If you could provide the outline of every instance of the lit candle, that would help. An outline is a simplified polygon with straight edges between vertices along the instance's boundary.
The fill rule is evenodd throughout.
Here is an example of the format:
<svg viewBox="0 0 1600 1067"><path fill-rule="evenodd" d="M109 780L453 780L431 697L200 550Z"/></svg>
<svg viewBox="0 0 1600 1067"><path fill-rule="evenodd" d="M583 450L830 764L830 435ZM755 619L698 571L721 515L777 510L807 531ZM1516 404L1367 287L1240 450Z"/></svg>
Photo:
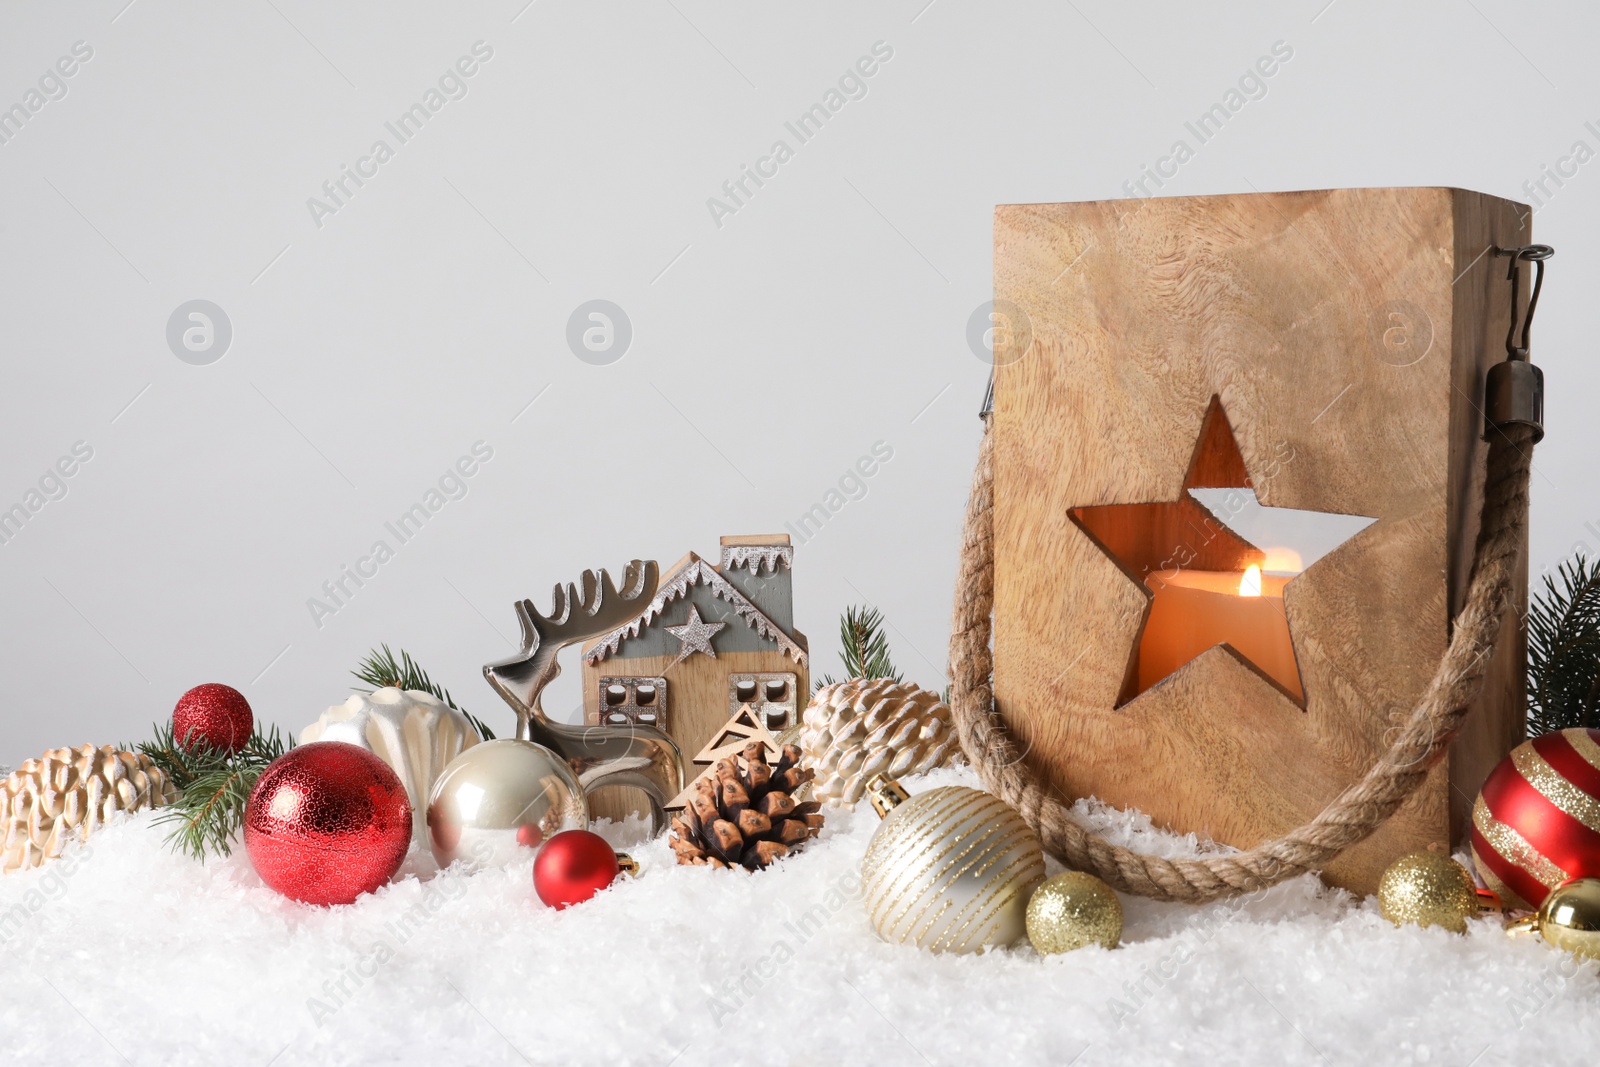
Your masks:
<svg viewBox="0 0 1600 1067"><path fill-rule="evenodd" d="M1152 573L1145 582L1155 595L1139 648L1137 676L1139 693L1148 689L1212 647L1225 643L1300 701L1304 698L1283 603L1283 588L1293 575L1263 574L1260 565L1252 564L1243 573L1179 570L1175 574Z"/></svg>

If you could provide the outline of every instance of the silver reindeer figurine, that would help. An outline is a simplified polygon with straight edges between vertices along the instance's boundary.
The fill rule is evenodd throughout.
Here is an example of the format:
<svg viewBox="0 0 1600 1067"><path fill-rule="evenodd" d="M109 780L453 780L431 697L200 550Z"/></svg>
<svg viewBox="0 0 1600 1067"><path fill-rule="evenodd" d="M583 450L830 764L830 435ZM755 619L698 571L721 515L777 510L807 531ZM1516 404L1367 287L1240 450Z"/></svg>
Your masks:
<svg viewBox="0 0 1600 1067"><path fill-rule="evenodd" d="M660 577L656 562L633 560L625 570L624 592L619 593L607 571L583 571L580 583L554 587L552 615L540 615L526 598L515 605L524 638L521 654L484 666L485 678L518 715L517 739L532 741L555 751L571 766L587 796L602 786L622 785L640 788L649 799L654 834L666 828L665 804L683 789L685 770L678 745L660 729L639 725L621 727L566 725L549 720L541 706L541 691L561 672L557 657L564 647L605 634L633 618L655 594Z"/></svg>

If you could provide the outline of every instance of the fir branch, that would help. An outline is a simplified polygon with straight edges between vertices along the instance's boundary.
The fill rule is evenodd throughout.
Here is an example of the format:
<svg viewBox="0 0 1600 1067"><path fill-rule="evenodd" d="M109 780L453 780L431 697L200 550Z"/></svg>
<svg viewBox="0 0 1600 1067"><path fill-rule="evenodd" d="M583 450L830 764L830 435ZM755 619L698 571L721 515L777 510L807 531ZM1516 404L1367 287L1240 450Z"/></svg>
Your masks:
<svg viewBox="0 0 1600 1067"><path fill-rule="evenodd" d="M165 773L176 789L181 790L195 779L197 756L191 754L178 744L170 724L164 726L153 724L154 740L120 745L121 750L143 754ZM197 738L197 748L205 747Z"/></svg>
<svg viewBox="0 0 1600 1067"><path fill-rule="evenodd" d="M371 650L352 675L374 688L368 690L355 687L356 691L370 694L374 689L389 687L426 692L463 715L482 740L493 740L496 736L490 727L455 702L447 690L433 681L425 670L413 660L409 653L402 649L398 660L387 644L382 644L379 649Z"/></svg>
<svg viewBox="0 0 1600 1067"><path fill-rule="evenodd" d="M174 803L162 809L157 821L173 825L167 839L169 845L200 860L208 854L229 855L235 834L241 829L248 798L263 770L288 750L275 725L264 733L257 727L238 754L231 755L198 741L188 750L176 743L171 725L154 727L155 739L135 745L133 749L147 756L170 777L180 794Z"/></svg>
<svg viewBox="0 0 1600 1067"><path fill-rule="evenodd" d="M1600 727L1600 562L1591 563L1581 554L1558 568L1557 576L1545 575L1543 592L1535 598L1528 615L1528 722L1531 735L1577 726Z"/></svg>
<svg viewBox="0 0 1600 1067"><path fill-rule="evenodd" d="M847 679L889 679L897 683L904 680L893 664L881 613L876 608L849 606L840 621L841 658ZM818 689L836 682L831 676L824 676L817 685Z"/></svg>

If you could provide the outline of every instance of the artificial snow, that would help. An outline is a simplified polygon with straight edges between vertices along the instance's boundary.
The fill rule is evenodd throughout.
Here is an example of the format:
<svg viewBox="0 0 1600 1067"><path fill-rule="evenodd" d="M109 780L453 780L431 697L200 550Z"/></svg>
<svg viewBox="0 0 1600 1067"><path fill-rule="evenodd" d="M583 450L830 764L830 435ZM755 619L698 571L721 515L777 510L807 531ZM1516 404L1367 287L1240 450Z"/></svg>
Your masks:
<svg viewBox="0 0 1600 1067"><path fill-rule="evenodd" d="M1600 992L1594 963L1579 963L1531 939L1509 940L1496 920L1475 920L1467 934L1390 926L1368 902L1303 877L1251 898L1198 908L1125 897L1124 945L1041 958L1025 945L975 956L940 957L875 939L855 892L860 859L878 819L865 804L858 812L831 810L821 838L765 873L677 867L663 839L641 843L640 825L602 828L641 863L641 874L564 913L545 908L531 890L531 860L484 872L437 871L428 855L414 852L396 882L348 907L298 906L265 887L243 853L202 864L169 852L149 812L114 824L53 866L0 878L0 1064L272 1065L391 1064L1077 1064L1565 1064L1591 1061L1600 1043ZM1142 816L1087 804L1077 814L1119 842L1168 855L1198 854L1199 842L1154 830ZM911 790L975 782L969 771L943 771L906 783Z"/></svg>

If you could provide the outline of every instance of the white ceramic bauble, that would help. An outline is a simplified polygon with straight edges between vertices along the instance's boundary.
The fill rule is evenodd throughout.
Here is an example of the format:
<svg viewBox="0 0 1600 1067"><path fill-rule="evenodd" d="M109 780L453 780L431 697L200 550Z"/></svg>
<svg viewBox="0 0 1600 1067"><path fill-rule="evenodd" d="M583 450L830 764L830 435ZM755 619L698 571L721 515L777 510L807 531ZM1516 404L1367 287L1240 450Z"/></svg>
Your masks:
<svg viewBox="0 0 1600 1067"><path fill-rule="evenodd" d="M301 731L298 740L301 745L318 741L339 741L358 745L378 755L396 772L407 791L414 817L413 840L423 844L427 843L425 814L435 781L456 756L479 742L479 737L464 715L426 692L386 687L369 694L354 694L345 703L328 708L317 721Z"/></svg>

